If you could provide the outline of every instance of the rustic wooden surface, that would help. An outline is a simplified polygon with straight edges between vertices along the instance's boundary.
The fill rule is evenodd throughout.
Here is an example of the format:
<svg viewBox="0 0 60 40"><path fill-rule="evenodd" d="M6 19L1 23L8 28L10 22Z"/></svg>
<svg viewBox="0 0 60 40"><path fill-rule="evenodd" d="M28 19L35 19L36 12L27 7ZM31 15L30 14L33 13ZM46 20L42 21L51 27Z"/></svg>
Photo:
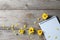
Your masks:
<svg viewBox="0 0 60 40"><path fill-rule="evenodd" d="M23 25L26 24L27 24L27 29L31 26L33 26L36 30L41 28L37 25L35 24L34 23L35 20L37 23L37 24L41 21L43 20L38 21L37 18L41 17L42 13L46 12L48 14L52 16L55 15L59 17L60 20L60 10L0 10L0 40L45 40L45 39L44 35L40 37L36 34L32 35L29 36L27 31L26 29L26 34L22 35L17 34L19 35L15 35L18 33L18 29L21 28L23 28ZM10 29L8 30L2 28L2 24L4 24L6 28L7 26L9 28L11 24L15 24L14 25L17 23L20 25L16 27L17 26L13 26L15 27L15 31L17 32L14 32L11 30ZM29 15L30 15L30 16L29 17ZM3 18L3 19L2 20L2 18Z"/></svg>
<svg viewBox="0 0 60 40"><path fill-rule="evenodd" d="M60 0L0 0L0 40L45 40L45 36L43 34L40 38L37 34L31 35L29 37L27 30L25 31L27 32L23 35L19 35L19 33L17 36L18 30L19 28L23 28L23 25L26 24L27 24L27 28L25 29L27 29L31 26L35 28L37 31L37 29L41 29L38 24L40 21L42 21L42 20L38 21L37 18L41 17L42 13L46 12L47 13L49 14L47 15L53 16L54 16L54 15L59 17L60 20ZM13 30L17 32L13 32L11 29L7 30L6 28L9 28L11 28L9 27L13 24L15 28L15 30ZM4 23L5 27L6 27L5 30L2 26ZM16 27L16 23L20 24ZM34 22L37 22L35 25Z"/></svg>
<svg viewBox="0 0 60 40"><path fill-rule="evenodd" d="M13 9L11 10L18 9L60 9L60 0L0 0L0 9L5 9L3 10L10 9L10 10Z"/></svg>

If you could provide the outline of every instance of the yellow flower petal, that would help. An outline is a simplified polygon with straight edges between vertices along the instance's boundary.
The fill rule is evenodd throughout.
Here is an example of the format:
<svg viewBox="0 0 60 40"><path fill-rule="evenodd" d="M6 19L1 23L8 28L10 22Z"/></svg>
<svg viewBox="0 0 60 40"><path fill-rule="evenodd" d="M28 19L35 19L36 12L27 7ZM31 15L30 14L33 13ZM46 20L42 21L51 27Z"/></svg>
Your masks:
<svg viewBox="0 0 60 40"><path fill-rule="evenodd" d="M28 26L25 24L24 27L25 28Z"/></svg>
<svg viewBox="0 0 60 40"><path fill-rule="evenodd" d="M34 34L34 28L32 27L30 27L28 31L29 35L32 34Z"/></svg>
<svg viewBox="0 0 60 40"><path fill-rule="evenodd" d="M41 31L43 30L37 30L37 34L40 36L41 36L43 32Z"/></svg>
<svg viewBox="0 0 60 40"><path fill-rule="evenodd" d="M24 34L25 31L22 29L18 30L19 32L19 34Z"/></svg>
<svg viewBox="0 0 60 40"><path fill-rule="evenodd" d="M43 13L42 15L42 19L46 20L48 18L48 14L47 13Z"/></svg>

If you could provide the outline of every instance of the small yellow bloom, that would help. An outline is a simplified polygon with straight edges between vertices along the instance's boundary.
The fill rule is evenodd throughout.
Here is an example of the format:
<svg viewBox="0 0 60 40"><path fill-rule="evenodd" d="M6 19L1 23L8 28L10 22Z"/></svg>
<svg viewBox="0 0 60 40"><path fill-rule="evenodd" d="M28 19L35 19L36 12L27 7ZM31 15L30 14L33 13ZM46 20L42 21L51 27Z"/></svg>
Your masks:
<svg viewBox="0 0 60 40"><path fill-rule="evenodd" d="M42 19L46 20L48 18L48 14L47 13L43 13L42 15Z"/></svg>
<svg viewBox="0 0 60 40"><path fill-rule="evenodd" d="M32 27L30 27L28 31L30 36L30 34L34 34L34 28Z"/></svg>
<svg viewBox="0 0 60 40"><path fill-rule="evenodd" d="M43 32L41 31L43 30L37 30L37 34L40 36L41 36Z"/></svg>
<svg viewBox="0 0 60 40"><path fill-rule="evenodd" d="M21 30L18 30L19 34L24 34L25 31L23 29L19 29Z"/></svg>
<svg viewBox="0 0 60 40"><path fill-rule="evenodd" d="M25 24L24 27L25 28L28 26Z"/></svg>

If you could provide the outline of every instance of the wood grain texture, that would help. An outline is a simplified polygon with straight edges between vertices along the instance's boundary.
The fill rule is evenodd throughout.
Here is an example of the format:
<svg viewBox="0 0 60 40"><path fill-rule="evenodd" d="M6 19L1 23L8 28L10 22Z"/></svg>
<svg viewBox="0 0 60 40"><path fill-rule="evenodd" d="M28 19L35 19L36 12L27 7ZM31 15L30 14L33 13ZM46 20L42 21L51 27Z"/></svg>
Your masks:
<svg viewBox="0 0 60 40"><path fill-rule="evenodd" d="M8 9L12 10L11 9L13 10L16 9L14 10L18 9L16 10L21 9L60 9L60 1L58 0L0 0L0 9L4 10Z"/></svg>
<svg viewBox="0 0 60 40"><path fill-rule="evenodd" d="M55 15L55 16L58 16L60 20L60 0L0 0L0 40L45 40L45 36L43 35L40 37L37 34L31 35L30 36L28 35L28 30L27 30L29 27L31 27L31 26L34 27L37 30L37 29L41 29L38 24L39 22L43 20L38 21L37 18L41 17L42 13L46 12L48 15L53 16ZM20 29L20 28L25 28L23 27L24 24L27 24L27 27L26 30L25 29L26 33L24 35L21 35L18 33L18 29ZM14 28L15 30L14 30L15 32L12 31L10 27L11 27L12 24L14 25ZM5 25L5 28L2 27L2 24L4 24ZM16 23L20 24L18 26L16 26ZM38 22L35 25L34 22ZM6 28L10 28L7 30ZM57 9L55 10L55 9ZM49 10L50 9L50 10ZM17 33L18 33L18 34Z"/></svg>
<svg viewBox="0 0 60 40"><path fill-rule="evenodd" d="M60 10L0 10L0 27L2 24L6 24L4 25L9 26L13 24L14 26L16 23L20 24L18 25L22 27L25 23L29 25L31 25L29 24L33 25L33 22L38 20L36 19L40 17L41 18L42 13L46 12L47 13L52 16L55 15L59 17L60 17Z"/></svg>
<svg viewBox="0 0 60 40"><path fill-rule="evenodd" d="M42 13L46 12L48 15L53 16L53 15L58 16L60 20L60 10L0 10L0 26L1 28L0 28L0 40L45 40L45 38L44 35L40 37L37 34L31 35L30 36L28 35L28 31L26 30L26 33L24 35L20 35L18 34L18 35L16 35L18 33L18 30L16 30L22 27L23 28L23 26L25 23L27 23L27 29L31 26L33 26L37 30L37 29L41 29L41 28L39 28L39 26L34 24L34 21L37 21L37 25L39 22L43 20L37 21L37 18L41 17ZM10 30L7 30L6 29L5 30L1 27L1 24L5 24L5 27L7 26L9 28L11 24L19 23L19 26L15 27L15 30L16 32L15 33L13 31ZM6 19L10 19L8 21L4 19L3 21L1 21L1 17L8 17ZM29 16L29 15L31 15ZM16 18L16 17L18 17ZM18 19L17 19L18 18ZM5 20L5 21L4 20Z"/></svg>

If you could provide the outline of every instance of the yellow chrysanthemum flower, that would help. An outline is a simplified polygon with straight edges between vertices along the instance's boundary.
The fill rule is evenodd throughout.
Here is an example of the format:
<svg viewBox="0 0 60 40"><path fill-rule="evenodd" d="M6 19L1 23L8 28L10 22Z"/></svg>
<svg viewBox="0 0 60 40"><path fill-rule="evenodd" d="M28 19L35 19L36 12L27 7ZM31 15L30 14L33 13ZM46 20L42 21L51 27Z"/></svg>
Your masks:
<svg viewBox="0 0 60 40"><path fill-rule="evenodd" d="M48 14L47 13L43 13L42 15L42 19L46 20L48 18Z"/></svg>
<svg viewBox="0 0 60 40"><path fill-rule="evenodd" d="M19 34L24 34L25 31L22 29L18 30L19 32Z"/></svg>
<svg viewBox="0 0 60 40"><path fill-rule="evenodd" d="M25 24L24 27L25 28L28 26Z"/></svg>
<svg viewBox="0 0 60 40"><path fill-rule="evenodd" d="M41 31L43 30L37 30L37 34L40 36L41 36L43 32Z"/></svg>
<svg viewBox="0 0 60 40"><path fill-rule="evenodd" d="M34 28L32 27L30 27L28 31L29 33L29 35L34 33Z"/></svg>

